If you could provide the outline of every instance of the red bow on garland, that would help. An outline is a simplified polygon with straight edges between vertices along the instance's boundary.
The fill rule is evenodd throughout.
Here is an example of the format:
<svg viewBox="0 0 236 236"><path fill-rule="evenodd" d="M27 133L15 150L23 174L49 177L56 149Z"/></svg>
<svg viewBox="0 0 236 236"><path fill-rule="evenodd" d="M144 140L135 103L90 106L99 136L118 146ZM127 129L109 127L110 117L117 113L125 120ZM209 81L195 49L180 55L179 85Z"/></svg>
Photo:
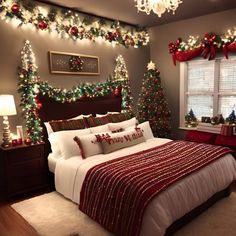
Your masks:
<svg viewBox="0 0 236 236"><path fill-rule="evenodd" d="M219 39L216 34L212 33L207 33L204 35L203 46L203 50L202 54L205 59L209 56L209 58L207 59L211 60L215 58L216 50Z"/></svg>
<svg viewBox="0 0 236 236"><path fill-rule="evenodd" d="M182 40L183 39L179 38L175 41L177 42L173 42L169 43L168 48L169 46L169 53L172 54L172 59L175 66L176 64L176 51L178 51L179 46L182 41Z"/></svg>

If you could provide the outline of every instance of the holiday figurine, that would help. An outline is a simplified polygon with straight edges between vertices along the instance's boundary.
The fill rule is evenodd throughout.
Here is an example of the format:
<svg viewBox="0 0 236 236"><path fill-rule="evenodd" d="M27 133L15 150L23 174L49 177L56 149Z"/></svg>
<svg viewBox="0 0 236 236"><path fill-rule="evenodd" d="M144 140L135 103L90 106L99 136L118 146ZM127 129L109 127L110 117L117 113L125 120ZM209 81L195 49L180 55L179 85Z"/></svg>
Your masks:
<svg viewBox="0 0 236 236"><path fill-rule="evenodd" d="M197 125L197 119L192 109L190 109L190 110L185 116L185 126L188 127L196 127Z"/></svg>

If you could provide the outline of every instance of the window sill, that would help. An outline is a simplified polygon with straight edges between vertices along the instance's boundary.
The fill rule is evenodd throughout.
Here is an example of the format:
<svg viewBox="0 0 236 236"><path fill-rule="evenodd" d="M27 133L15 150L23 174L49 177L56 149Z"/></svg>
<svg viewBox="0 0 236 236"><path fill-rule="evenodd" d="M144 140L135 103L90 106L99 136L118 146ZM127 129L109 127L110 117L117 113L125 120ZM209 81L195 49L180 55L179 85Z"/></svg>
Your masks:
<svg viewBox="0 0 236 236"><path fill-rule="evenodd" d="M197 130L197 127L188 127L180 126L179 129L184 130Z"/></svg>

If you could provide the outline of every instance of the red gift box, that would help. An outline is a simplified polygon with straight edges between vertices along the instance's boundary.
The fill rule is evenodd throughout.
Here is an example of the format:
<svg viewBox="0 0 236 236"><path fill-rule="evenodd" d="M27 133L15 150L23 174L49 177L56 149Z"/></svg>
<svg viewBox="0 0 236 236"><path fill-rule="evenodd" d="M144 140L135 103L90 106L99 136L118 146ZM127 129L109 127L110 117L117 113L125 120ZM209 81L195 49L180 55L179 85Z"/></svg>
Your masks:
<svg viewBox="0 0 236 236"><path fill-rule="evenodd" d="M221 135L228 136L233 136L233 127L235 126L223 124L221 130Z"/></svg>

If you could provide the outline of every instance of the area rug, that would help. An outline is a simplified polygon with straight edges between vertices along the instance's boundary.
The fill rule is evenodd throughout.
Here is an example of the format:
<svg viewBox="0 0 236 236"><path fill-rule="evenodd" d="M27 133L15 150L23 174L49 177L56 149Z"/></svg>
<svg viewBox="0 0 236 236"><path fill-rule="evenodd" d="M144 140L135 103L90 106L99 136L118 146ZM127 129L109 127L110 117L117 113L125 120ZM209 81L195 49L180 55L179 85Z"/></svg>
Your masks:
<svg viewBox="0 0 236 236"><path fill-rule="evenodd" d="M47 194L42 195L10 205L27 221L35 228L39 235L44 236L50 236L54 235L61 236L111 236L113 235L101 227L101 226L79 211L77 205L66 199L55 191ZM228 197L218 202L190 223L174 234L176 236L227 236L236 236L236 193L234 192Z"/></svg>

